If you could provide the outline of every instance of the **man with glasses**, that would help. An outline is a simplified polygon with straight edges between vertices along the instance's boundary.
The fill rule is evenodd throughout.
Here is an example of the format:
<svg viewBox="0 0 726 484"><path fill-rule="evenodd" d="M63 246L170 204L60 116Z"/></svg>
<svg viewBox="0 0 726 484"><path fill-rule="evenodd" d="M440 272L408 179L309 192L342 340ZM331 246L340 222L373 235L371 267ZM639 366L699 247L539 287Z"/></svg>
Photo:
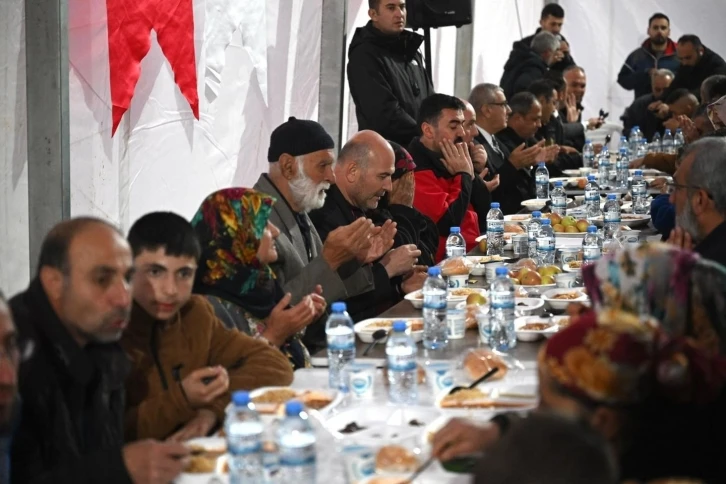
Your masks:
<svg viewBox="0 0 726 484"><path fill-rule="evenodd" d="M3 294L0 291L0 482L5 483L10 482L9 465L9 457L12 432L16 423L17 372L20 356L15 328L10 311Z"/></svg>
<svg viewBox="0 0 726 484"><path fill-rule="evenodd" d="M670 202L675 206L676 218L676 226L668 240L672 244L688 249L692 249L704 257L726 266L726 137L708 137L688 145L684 151L679 166L674 175L673 182L668 183Z"/></svg>

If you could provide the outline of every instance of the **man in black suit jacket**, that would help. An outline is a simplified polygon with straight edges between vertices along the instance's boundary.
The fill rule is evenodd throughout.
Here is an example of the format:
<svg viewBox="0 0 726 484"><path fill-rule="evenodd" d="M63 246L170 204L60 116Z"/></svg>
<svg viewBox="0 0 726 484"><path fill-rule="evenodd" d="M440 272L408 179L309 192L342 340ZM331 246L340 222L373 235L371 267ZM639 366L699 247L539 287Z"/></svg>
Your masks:
<svg viewBox="0 0 726 484"><path fill-rule="evenodd" d="M500 184L492 193L492 200L500 203L502 211L506 214L515 213L520 210L522 201L531 198L530 193L533 192L532 181L527 169L534 164L541 149L543 142L527 148L524 143L511 150L501 144L494 134L506 128L508 115L512 112L502 89L498 86L491 84L479 84L473 88L468 99L476 113L476 123L479 133L474 139L484 147L487 154L487 166L490 176L499 176Z"/></svg>

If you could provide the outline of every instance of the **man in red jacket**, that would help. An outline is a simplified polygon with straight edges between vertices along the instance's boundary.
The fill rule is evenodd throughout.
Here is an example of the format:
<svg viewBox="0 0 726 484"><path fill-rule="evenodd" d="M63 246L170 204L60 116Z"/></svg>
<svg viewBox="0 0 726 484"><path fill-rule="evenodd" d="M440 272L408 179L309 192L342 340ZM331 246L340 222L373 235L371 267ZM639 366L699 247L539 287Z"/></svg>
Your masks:
<svg viewBox="0 0 726 484"><path fill-rule="evenodd" d="M435 94L423 100L417 121L421 130L421 136L413 140L408 149L416 164L414 207L436 223L440 236L440 242L437 255L437 261L443 259L445 252L445 241L449 234L451 227L460 227L468 252L476 244L475 240L480 234L478 216L471 204L474 171L468 148L465 143L464 116L465 105L458 98L442 94Z"/></svg>

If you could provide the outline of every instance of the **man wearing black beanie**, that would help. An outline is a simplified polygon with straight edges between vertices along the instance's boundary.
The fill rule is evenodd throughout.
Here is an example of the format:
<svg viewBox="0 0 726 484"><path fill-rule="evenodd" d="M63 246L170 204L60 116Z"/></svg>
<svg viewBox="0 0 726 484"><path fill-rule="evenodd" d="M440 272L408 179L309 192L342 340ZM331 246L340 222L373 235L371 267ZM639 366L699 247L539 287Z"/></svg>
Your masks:
<svg viewBox="0 0 726 484"><path fill-rule="evenodd" d="M394 229L389 226L385 232L375 228L370 220L361 218L330 233L324 243L309 218L307 213L324 205L328 189L336 182L332 167L335 160L333 140L321 125L314 121L291 118L273 131L268 152L269 172L261 175L254 188L277 198L269 220L280 229L280 234L276 241L278 261L271 265L285 292L292 293L292 304L314 291L319 284L323 290L322 294L328 303L349 298L373 290L374 280L369 263L381 257L393 243ZM312 353L325 345L324 317L307 327L304 341Z"/></svg>

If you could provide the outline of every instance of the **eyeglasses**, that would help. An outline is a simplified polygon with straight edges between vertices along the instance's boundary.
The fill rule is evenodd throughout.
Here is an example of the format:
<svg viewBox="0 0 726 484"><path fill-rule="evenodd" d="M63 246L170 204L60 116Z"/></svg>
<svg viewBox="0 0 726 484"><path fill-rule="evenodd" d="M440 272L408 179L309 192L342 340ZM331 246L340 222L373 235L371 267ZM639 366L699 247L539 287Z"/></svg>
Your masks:
<svg viewBox="0 0 726 484"><path fill-rule="evenodd" d="M32 356L34 349L34 343L30 341L19 343L13 339L4 345L0 345L0 361L3 359L7 359L13 366L17 366L18 364L28 360Z"/></svg>
<svg viewBox="0 0 726 484"><path fill-rule="evenodd" d="M685 185L679 184L672 182L666 182L667 192L670 195L674 194L677 190L682 189L698 190L702 190L705 192L709 199L713 199L712 195L708 191L702 187L691 185Z"/></svg>
<svg viewBox="0 0 726 484"><path fill-rule="evenodd" d="M488 105L499 106L505 107L509 106L508 102L506 101L502 102L485 103Z"/></svg>

